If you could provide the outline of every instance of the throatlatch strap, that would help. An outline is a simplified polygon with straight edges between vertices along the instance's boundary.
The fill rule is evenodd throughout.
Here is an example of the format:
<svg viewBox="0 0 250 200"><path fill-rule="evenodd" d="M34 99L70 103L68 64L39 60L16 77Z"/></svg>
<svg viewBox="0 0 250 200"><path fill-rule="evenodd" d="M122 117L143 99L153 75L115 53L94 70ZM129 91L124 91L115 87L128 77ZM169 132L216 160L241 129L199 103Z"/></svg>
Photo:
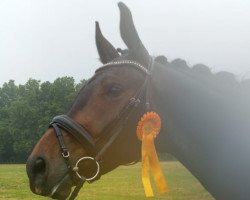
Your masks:
<svg viewBox="0 0 250 200"><path fill-rule="evenodd" d="M155 112L149 112L151 108L150 101L150 89L149 87L151 80L149 76L146 79L146 92L145 96L146 100L145 107L147 112L143 115L138 123L137 128L137 136L142 142L141 154L142 158L142 181L146 197L150 197L154 196L154 195L150 180L150 172L151 172L155 182L156 187L159 193L164 193L168 191L168 186L163 173L160 166L154 143L154 140L160 131L161 127L161 120L159 115ZM153 69L153 60L151 57L149 69L151 73Z"/></svg>

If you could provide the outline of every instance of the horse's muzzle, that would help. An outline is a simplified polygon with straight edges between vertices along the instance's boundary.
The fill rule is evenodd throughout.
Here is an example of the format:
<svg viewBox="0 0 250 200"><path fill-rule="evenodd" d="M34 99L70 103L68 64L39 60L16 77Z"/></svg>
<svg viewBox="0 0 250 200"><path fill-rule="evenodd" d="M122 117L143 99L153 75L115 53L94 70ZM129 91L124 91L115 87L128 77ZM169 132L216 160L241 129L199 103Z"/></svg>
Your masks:
<svg viewBox="0 0 250 200"><path fill-rule="evenodd" d="M47 195L48 193L48 192L45 186L48 174L48 166L45 158L41 157L35 157L37 158L32 158L27 161L26 168L27 173L29 178L30 188L31 189L33 193L40 195Z"/></svg>

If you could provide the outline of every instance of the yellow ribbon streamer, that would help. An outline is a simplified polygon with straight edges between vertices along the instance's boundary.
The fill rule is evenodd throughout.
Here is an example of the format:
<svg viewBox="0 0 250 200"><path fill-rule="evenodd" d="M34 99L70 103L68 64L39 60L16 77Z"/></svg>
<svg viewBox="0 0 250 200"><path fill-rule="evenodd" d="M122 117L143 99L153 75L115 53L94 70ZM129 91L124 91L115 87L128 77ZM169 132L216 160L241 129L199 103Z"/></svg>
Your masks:
<svg viewBox="0 0 250 200"><path fill-rule="evenodd" d="M144 114L137 126L137 133L138 137L142 142L142 182L143 184L146 197L150 197L154 196L150 180L150 173L151 171L158 192L160 193L164 193L168 191L168 187L163 173L160 166L154 143L154 138L156 137L160 130L161 123L159 115L153 112L149 112L145 114Z"/></svg>

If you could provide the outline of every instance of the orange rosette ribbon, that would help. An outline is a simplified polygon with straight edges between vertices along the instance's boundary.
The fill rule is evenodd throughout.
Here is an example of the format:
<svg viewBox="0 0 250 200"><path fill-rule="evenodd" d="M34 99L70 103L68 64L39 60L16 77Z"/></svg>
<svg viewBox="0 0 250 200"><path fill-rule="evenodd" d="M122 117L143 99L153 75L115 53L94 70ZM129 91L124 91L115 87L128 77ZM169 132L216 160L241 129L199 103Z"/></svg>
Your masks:
<svg viewBox="0 0 250 200"><path fill-rule="evenodd" d="M153 112L146 112L142 117L138 123L137 128L137 133L138 139L142 141L142 181L143 184L146 197L150 197L154 196L150 180L150 170L151 172L157 189L159 193L164 193L168 191L168 187L163 173L160 166L158 157L155 149L154 140L159 133L161 128L161 121L160 117L157 113Z"/></svg>

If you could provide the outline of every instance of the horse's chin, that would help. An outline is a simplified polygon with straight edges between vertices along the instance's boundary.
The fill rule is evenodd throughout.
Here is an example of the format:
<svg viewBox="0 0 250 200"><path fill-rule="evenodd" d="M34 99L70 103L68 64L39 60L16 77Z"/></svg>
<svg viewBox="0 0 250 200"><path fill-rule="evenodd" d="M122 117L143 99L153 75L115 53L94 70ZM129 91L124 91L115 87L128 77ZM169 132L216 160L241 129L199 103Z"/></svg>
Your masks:
<svg viewBox="0 0 250 200"><path fill-rule="evenodd" d="M71 192L71 188L73 187L73 184L69 175L66 175L63 179L56 184L51 190L51 192L49 196L54 199L63 200L64 200L69 196Z"/></svg>

